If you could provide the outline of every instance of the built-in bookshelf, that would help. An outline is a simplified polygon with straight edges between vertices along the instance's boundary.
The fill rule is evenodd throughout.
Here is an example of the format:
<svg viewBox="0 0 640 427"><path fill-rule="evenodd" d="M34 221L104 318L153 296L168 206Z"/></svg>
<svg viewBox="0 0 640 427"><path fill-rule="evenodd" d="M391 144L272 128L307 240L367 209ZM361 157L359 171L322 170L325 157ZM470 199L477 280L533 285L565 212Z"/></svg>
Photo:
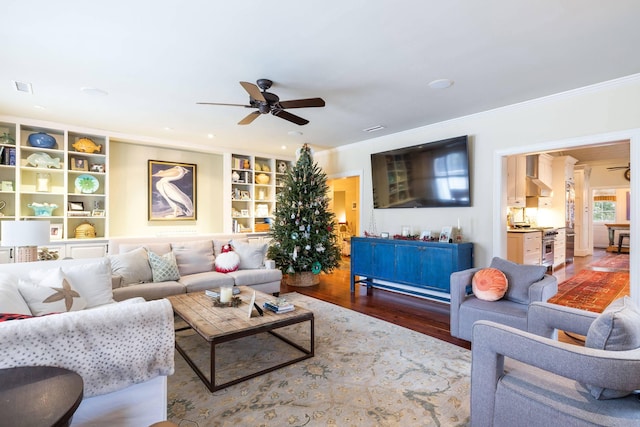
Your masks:
<svg viewBox="0 0 640 427"><path fill-rule="evenodd" d="M292 160L249 155L231 154L231 232L264 232L269 231L274 215L277 194L281 191L284 178L293 164Z"/></svg>

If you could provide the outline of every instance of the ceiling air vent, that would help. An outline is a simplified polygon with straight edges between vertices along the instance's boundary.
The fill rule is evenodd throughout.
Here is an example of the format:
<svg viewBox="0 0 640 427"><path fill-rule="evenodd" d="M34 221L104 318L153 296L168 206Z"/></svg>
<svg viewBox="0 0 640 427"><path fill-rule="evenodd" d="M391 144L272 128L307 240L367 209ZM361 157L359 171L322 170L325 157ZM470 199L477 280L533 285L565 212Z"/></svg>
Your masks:
<svg viewBox="0 0 640 427"><path fill-rule="evenodd" d="M385 127L381 125L377 125L369 128L363 129L363 131L368 132L375 132L384 129Z"/></svg>

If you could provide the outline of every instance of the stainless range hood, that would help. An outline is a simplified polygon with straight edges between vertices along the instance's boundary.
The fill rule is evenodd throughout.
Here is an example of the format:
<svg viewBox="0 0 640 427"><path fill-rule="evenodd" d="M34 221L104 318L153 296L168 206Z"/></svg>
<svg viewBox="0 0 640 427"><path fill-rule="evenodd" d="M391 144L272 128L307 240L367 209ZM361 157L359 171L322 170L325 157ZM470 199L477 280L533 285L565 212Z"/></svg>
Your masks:
<svg viewBox="0 0 640 427"><path fill-rule="evenodd" d="M530 155L526 157L527 192L526 197L549 197L552 193L552 188L548 185L539 179L539 155Z"/></svg>

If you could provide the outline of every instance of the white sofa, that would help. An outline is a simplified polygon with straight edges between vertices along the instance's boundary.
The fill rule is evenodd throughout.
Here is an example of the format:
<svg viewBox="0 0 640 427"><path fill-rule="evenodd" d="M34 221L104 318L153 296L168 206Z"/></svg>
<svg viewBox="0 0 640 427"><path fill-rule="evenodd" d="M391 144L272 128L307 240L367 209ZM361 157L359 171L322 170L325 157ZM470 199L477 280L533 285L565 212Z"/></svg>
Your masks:
<svg viewBox="0 0 640 427"><path fill-rule="evenodd" d="M51 286L63 279L78 296L73 298L71 308L87 306L77 311L64 312L67 307L64 299L52 302L50 309L61 313L0 322L0 368L37 365L67 368L81 375L84 382L84 398L72 420L72 426L147 426L167 418L167 376L174 373L174 330L172 309L168 300L147 301L137 298L117 303L112 299L110 264L108 258L91 259L50 261L0 265L0 312L27 315L35 311L48 309L36 297L41 292L53 293Z"/></svg>
<svg viewBox="0 0 640 427"><path fill-rule="evenodd" d="M267 244L246 234L195 234L189 235L166 237L116 237L108 240L108 257L110 258L114 275L121 277L120 282L114 284L114 299L118 301L137 296L143 297L148 300L167 297L175 294L201 291L222 286L249 286L256 290L271 294L279 294L282 275L280 270L265 266ZM174 255L180 275L174 280L155 280L152 268L149 264L148 251L160 256ZM222 246L231 242L240 259L239 270L226 273L216 272L214 266L215 260L221 253Z"/></svg>

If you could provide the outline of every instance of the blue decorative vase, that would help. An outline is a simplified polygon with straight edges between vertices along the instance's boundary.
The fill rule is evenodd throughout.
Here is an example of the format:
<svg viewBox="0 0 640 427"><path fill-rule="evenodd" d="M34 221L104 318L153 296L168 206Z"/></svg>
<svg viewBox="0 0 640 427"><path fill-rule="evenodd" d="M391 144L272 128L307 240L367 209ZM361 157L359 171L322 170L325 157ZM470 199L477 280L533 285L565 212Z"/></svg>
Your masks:
<svg viewBox="0 0 640 427"><path fill-rule="evenodd" d="M56 146L56 142L55 138L48 134L41 132L33 133L28 136L28 142L31 146L39 148L53 148Z"/></svg>

